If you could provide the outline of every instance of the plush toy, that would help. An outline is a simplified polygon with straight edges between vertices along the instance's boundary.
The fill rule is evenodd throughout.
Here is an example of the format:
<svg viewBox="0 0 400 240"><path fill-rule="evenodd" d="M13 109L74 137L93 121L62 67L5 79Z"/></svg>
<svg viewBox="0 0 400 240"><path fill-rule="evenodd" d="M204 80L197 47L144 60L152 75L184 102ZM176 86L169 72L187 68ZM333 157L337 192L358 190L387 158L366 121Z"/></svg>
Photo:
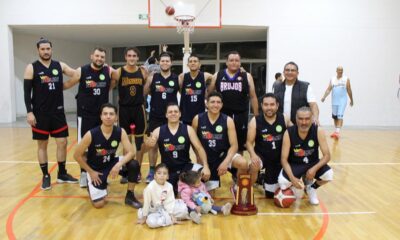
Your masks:
<svg viewBox="0 0 400 240"><path fill-rule="evenodd" d="M214 215L218 213L214 210L212 208L213 203L211 198L209 198L207 194L203 192L193 193L192 199L196 204L196 205L201 207L201 213L206 214L209 212L210 212Z"/></svg>

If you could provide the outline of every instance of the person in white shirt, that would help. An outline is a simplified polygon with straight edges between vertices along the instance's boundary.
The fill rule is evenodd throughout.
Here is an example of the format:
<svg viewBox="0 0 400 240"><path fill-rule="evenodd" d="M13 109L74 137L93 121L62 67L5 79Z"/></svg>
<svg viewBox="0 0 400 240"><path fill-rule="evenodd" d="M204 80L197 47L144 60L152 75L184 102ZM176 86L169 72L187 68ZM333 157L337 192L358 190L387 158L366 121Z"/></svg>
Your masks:
<svg viewBox="0 0 400 240"><path fill-rule="evenodd" d="M278 97L279 107L278 111L290 117L291 120L294 124L296 121L296 113L298 109L304 106L310 107L314 118L314 122L319 126L319 110L313 90L308 82L298 80L299 71L297 63L290 62L284 65L284 81L276 85L274 89L274 94Z"/></svg>
<svg viewBox="0 0 400 240"><path fill-rule="evenodd" d="M194 223L199 223L201 218L196 214L188 214L188 209L185 203L180 199L175 199L173 188L171 184L167 181L168 177L168 167L163 163L161 163L156 166L154 180L151 181L144 190L144 199L143 208L138 209L138 224L142 224L146 223L150 228L155 228L167 226L180 223L180 220L192 219Z"/></svg>

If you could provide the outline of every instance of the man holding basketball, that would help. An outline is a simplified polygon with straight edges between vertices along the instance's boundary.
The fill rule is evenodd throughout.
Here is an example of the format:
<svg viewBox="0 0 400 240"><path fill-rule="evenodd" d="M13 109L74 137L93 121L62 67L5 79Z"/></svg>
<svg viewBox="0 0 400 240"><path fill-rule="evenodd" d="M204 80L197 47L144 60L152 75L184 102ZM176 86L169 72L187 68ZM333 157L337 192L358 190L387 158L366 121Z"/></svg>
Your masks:
<svg viewBox="0 0 400 240"><path fill-rule="evenodd" d="M278 182L281 189L286 189L292 186L296 193L302 193L304 188L303 182L300 178L304 177L306 185L306 191L308 195L310 203L317 206L319 202L316 191L319 187L333 180L333 171L327 164L330 159L330 152L326 140L324 131L315 124L313 124L313 115L309 107L300 107L296 113L296 125L289 127L285 133L283 139L281 158L281 162L283 169L278 178ZM322 158L319 157L319 148L323 154ZM299 194L295 194L300 198Z"/></svg>

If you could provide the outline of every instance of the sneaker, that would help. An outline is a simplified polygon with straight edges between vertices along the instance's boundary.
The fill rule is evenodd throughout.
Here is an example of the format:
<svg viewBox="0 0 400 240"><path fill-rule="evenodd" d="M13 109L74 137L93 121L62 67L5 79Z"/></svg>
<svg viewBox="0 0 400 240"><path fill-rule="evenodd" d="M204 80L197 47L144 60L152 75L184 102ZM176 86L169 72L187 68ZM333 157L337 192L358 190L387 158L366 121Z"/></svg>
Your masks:
<svg viewBox="0 0 400 240"><path fill-rule="evenodd" d="M81 172L79 183L81 188L87 188L87 172Z"/></svg>
<svg viewBox="0 0 400 240"><path fill-rule="evenodd" d="M236 185L232 185L230 188L230 192L232 193L234 201L236 201L236 194L237 188L236 190Z"/></svg>
<svg viewBox="0 0 400 240"><path fill-rule="evenodd" d="M195 211L191 211L189 215L191 220L195 223L198 224L202 223L201 222L201 216Z"/></svg>
<svg viewBox="0 0 400 240"><path fill-rule="evenodd" d="M154 178L154 171L152 170L150 170L146 178L146 182L147 184L151 182Z"/></svg>
<svg viewBox="0 0 400 240"><path fill-rule="evenodd" d="M309 202L313 205L318 205L319 203L318 197L317 194L316 189L315 189L309 185L308 185L306 189L307 194L309 199Z"/></svg>
<svg viewBox="0 0 400 240"><path fill-rule="evenodd" d="M227 204L226 202L226 204L222 206L221 211L223 214L223 215L227 216L225 215L230 215L232 206L232 204L228 202Z"/></svg>
<svg viewBox="0 0 400 240"><path fill-rule="evenodd" d="M57 183L78 183L78 179L75 178L70 175L71 174L65 173L67 174L58 174L57 179Z"/></svg>
<svg viewBox="0 0 400 240"><path fill-rule="evenodd" d="M137 209L141 208L143 207L142 203L137 200L135 196L129 196L131 197L126 196L125 199L125 204Z"/></svg>
<svg viewBox="0 0 400 240"><path fill-rule="evenodd" d="M51 179L50 175L45 175L44 177L43 175L41 189L44 190L50 190L51 188Z"/></svg>
<svg viewBox="0 0 400 240"><path fill-rule="evenodd" d="M339 133L335 132L330 135L331 138L339 139L340 136Z"/></svg>

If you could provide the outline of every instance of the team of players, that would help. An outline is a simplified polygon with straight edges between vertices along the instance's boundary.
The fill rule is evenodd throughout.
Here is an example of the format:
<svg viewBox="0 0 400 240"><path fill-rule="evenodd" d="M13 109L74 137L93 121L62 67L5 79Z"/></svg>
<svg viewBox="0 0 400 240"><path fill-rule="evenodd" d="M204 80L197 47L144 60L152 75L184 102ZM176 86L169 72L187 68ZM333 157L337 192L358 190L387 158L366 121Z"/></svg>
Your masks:
<svg viewBox="0 0 400 240"><path fill-rule="evenodd" d="M59 164L58 182L79 182L65 171L65 164L68 127L66 123L63 105L63 89L67 89L79 83L77 98L79 143L74 155L82 170L80 182L81 187L88 187L91 200L95 208L104 206L107 193L107 175L115 177L124 165L127 170L128 187L125 203L139 209L142 204L134 197L134 188L137 183L144 152L149 151L150 172L145 181L152 181L158 150L161 155L161 161L167 165L169 170L169 181L176 191L178 177L181 172L195 167L191 162L189 155L190 146L193 146L199 162L202 166L203 180L207 182L209 190L219 186L219 178L229 171L233 174L251 173L252 184L256 181L260 169L265 168L266 172L264 184L266 196L270 198L277 187L304 189L304 180L311 204L318 204L316 189L321 185L332 180L332 171L327 164L330 158L323 130L314 124L310 108L304 107L298 110L296 116L296 125L292 126L290 120L278 111L279 104L276 97L271 93L264 95L261 101L262 114L259 115L258 103L252 75L240 69L240 56L238 52L230 52L227 56L226 68L213 75L200 71L200 59L193 54L188 60L189 72L178 76L171 72L172 58L168 52L161 53L159 58L160 72L149 75L145 68L137 66L140 52L135 48L126 48L125 53L126 65L117 69L113 69L105 64L105 50L97 47L91 55L91 63L74 70L64 63L51 60L52 43L45 39L41 39L37 44L39 60L27 66L24 77L25 102L28 114L27 121L32 127L33 139L38 140L38 156L43 175L42 189L51 189L50 176L47 170L47 146L49 134L57 140L57 160ZM143 140L147 128L144 107L144 97L148 94L152 95L147 140ZM116 107L108 103L109 90L118 85L119 116ZM249 101L255 116L248 125ZM123 147L123 156L118 158L115 154L120 142ZM241 154L246 147L250 154L249 162ZM62 73L71 78L63 83ZM131 144L130 136L134 137L135 145ZM178 106L178 91L182 95ZM119 118L119 128L113 125ZM319 158L319 147L324 157ZM206 81L210 81L208 88Z"/></svg>

